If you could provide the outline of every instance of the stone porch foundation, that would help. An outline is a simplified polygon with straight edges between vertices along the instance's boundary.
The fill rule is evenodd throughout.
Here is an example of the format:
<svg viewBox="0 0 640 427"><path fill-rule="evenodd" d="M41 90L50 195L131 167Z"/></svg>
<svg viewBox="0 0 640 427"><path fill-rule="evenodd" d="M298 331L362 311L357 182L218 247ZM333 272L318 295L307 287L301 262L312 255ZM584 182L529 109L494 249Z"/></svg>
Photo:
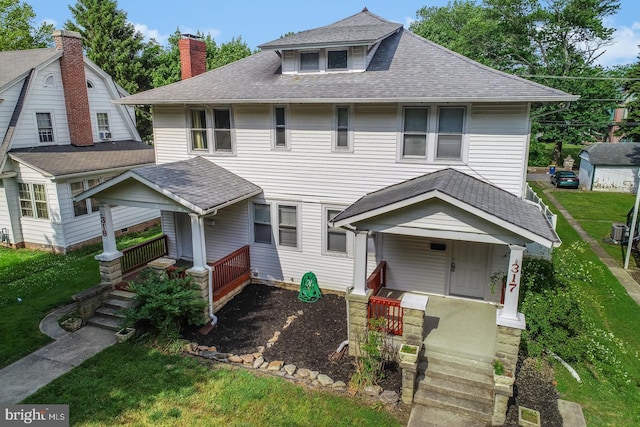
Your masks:
<svg viewBox="0 0 640 427"><path fill-rule="evenodd" d="M503 364L505 373L511 373L512 377L494 375L494 407L492 421L492 425L500 425L504 424L509 400L513 395L513 386L522 330L520 329L498 325L496 332L496 348L495 359Z"/></svg>

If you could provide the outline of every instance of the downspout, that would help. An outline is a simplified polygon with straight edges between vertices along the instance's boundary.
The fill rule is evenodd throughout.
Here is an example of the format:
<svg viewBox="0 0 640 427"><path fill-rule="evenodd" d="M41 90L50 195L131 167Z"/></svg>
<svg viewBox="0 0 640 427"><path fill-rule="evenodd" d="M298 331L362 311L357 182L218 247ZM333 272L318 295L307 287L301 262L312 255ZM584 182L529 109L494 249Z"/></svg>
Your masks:
<svg viewBox="0 0 640 427"><path fill-rule="evenodd" d="M208 300L209 304L209 317L211 320L211 325L214 326L216 325L218 320L217 316L213 313L213 296L212 277L213 269L209 265L205 263L204 267L208 272L208 290L209 296Z"/></svg>

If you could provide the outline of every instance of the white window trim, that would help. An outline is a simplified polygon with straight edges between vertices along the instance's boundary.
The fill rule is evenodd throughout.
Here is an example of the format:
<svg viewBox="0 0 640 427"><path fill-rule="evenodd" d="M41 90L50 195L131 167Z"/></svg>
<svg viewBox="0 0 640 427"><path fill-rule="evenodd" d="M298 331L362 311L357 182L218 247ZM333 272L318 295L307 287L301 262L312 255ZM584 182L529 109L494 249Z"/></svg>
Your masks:
<svg viewBox="0 0 640 427"><path fill-rule="evenodd" d="M187 132L188 146L188 152L191 153L204 154L211 153L212 148L211 147L212 142L211 133L211 124L210 109L203 107L198 107L194 106L186 109L185 120L186 124L185 127ZM193 149L193 135L192 130L194 129L191 122L191 111L200 111L204 109L205 115L205 133L207 140L207 149ZM201 127L196 129L202 129Z"/></svg>
<svg viewBox="0 0 640 427"><path fill-rule="evenodd" d="M291 150L291 144L290 123L291 117L289 105L274 105L271 110L271 149L279 151L287 151ZM285 126L285 146L276 146L276 108L284 108Z"/></svg>
<svg viewBox="0 0 640 427"><path fill-rule="evenodd" d="M353 144L354 134L353 127L354 129L354 106L351 104L342 104L334 106L333 110L332 127L332 152L343 153L352 153L354 150ZM349 110L348 118L347 139L347 147L338 147L338 108L348 108Z"/></svg>
<svg viewBox="0 0 640 427"><path fill-rule="evenodd" d="M236 156L236 138L235 129L234 112L232 107L227 105L219 105L211 108L210 113L211 122L210 123L211 145L210 149L213 155L218 156ZM229 112L230 135L231 149L230 151L222 150L216 150L215 131L215 110L228 110Z"/></svg>
<svg viewBox="0 0 640 427"><path fill-rule="evenodd" d="M27 182L20 182L17 184L23 184L27 186L29 191L29 194L33 216L24 216L22 213L21 201L27 199L21 199L20 196L19 185L18 188L18 201L20 213L20 218L23 219L37 220L42 221L51 222L51 214L48 195L48 189L46 183L42 183L34 182L31 183ZM34 185L42 185L44 188L45 202L47 210L48 218L42 218L38 215L38 211L36 205L36 200L35 196Z"/></svg>
<svg viewBox="0 0 640 427"><path fill-rule="evenodd" d="M275 241L277 237L274 233L273 207L273 203L262 200L253 200L249 205L250 231L250 239L251 245L255 245L263 247L275 247L276 243ZM271 243L257 242L255 240L255 230L254 226L255 222L255 205L267 205L269 208L270 217L271 235Z"/></svg>
<svg viewBox="0 0 640 427"><path fill-rule="evenodd" d="M273 203L272 218L272 225L274 232L273 234L276 240L275 244L280 249L289 251L302 252L302 203L298 202L278 201ZM295 247L283 245L280 244L279 227L280 229L279 206L296 206L296 238L297 242Z"/></svg>
<svg viewBox="0 0 640 427"><path fill-rule="evenodd" d="M92 207L91 198L88 198L80 203L86 203L87 212L86 214L76 215L74 206L72 184L75 183L81 182L83 186L83 192L90 189L88 180L98 180L98 184L102 183L109 179L108 177L98 176L100 177L93 177L85 178L81 180L72 180L67 183L71 205L71 209L73 213L74 218L88 217L93 214L98 214L99 210L93 211Z"/></svg>
<svg viewBox="0 0 640 427"><path fill-rule="evenodd" d="M321 205L322 213L322 254L327 256L349 258L353 258L353 238L354 234L350 232L346 232L346 252L337 252L328 250L329 212L327 211L333 210L342 211L348 206L340 205L325 204Z"/></svg>
<svg viewBox="0 0 640 427"><path fill-rule="evenodd" d="M53 110L37 110L33 112L33 117L35 133L35 139L37 144L41 144L56 145L58 144L57 132L56 127L55 115ZM39 136L39 131L37 117L38 113L47 113L50 115L52 126L53 141L49 142L41 142Z"/></svg>
<svg viewBox="0 0 640 427"><path fill-rule="evenodd" d="M108 111L96 111L95 114L95 121L96 125L97 139L95 140L102 141L109 141L113 140L113 135L111 127L111 119L110 115ZM109 129L106 131L111 134L111 138L100 138L100 123L98 117L99 114L106 114Z"/></svg>
<svg viewBox="0 0 640 427"><path fill-rule="evenodd" d="M468 160L469 142L469 129L471 121L471 109L469 104L455 104L451 105L431 104L406 104L398 106L397 119L396 162L403 163L439 164L462 165L467 164ZM465 109L461 154L461 159L436 159L437 141L438 112L440 107L459 107ZM403 156L404 132L404 112L406 108L428 108L428 116L426 146L425 156Z"/></svg>
<svg viewBox="0 0 640 427"><path fill-rule="evenodd" d="M327 48L325 56L325 70L328 72L344 72L352 69L351 48ZM347 68L329 68L329 52L338 52L341 51L347 51Z"/></svg>
<svg viewBox="0 0 640 427"><path fill-rule="evenodd" d="M310 49L306 50L302 50L297 52L296 57L296 71L303 74L310 73L317 73L325 71L326 58L325 60L326 55L323 55L323 49ZM301 54L316 53L318 54L318 68L315 70L301 70Z"/></svg>
<svg viewBox="0 0 640 427"><path fill-rule="evenodd" d="M469 105L439 105L434 107L435 113L434 121L435 127L433 142L430 156L432 158L433 163L442 164L466 164L468 160L469 136L470 111L471 109ZM439 112L440 108L464 108L461 148L461 154L460 159L447 158L439 159L436 157L437 151L437 144Z"/></svg>
<svg viewBox="0 0 640 427"><path fill-rule="evenodd" d="M95 84L91 79L87 79L86 81L87 89L90 90L95 89Z"/></svg>

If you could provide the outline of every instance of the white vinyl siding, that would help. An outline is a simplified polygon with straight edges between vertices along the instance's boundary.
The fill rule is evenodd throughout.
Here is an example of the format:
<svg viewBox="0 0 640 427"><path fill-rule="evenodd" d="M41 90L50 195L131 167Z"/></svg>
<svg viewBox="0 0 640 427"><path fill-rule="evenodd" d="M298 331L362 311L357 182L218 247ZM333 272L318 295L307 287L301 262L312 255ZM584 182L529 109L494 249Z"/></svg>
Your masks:
<svg viewBox="0 0 640 427"><path fill-rule="evenodd" d="M249 201L244 201L220 210L215 216L205 220L206 258L208 262L214 262L245 245L249 244L250 225L248 211Z"/></svg>

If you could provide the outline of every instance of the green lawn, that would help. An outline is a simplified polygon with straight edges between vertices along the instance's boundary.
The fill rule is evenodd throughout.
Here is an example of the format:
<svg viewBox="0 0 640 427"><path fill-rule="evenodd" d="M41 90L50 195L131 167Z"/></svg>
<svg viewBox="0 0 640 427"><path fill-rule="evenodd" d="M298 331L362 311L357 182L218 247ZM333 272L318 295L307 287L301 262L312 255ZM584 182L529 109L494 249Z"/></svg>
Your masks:
<svg viewBox="0 0 640 427"><path fill-rule="evenodd" d="M378 405L364 404L358 400L325 392L315 391L296 385L277 377L256 375L243 369L222 365L213 365L186 356L169 356L143 346L125 344L116 345L95 356L26 399L23 403L70 404L70 425L79 426L113 426L126 425L149 426L175 425L196 426L401 426L400 422Z"/></svg>
<svg viewBox="0 0 640 427"><path fill-rule="evenodd" d="M39 322L53 309L71 303L71 296L100 282L98 264L94 257L101 249L101 245L94 245L65 255L53 254L48 252L20 249L20 250L0 248L0 324L0 369L50 342L50 338L39 332ZM145 232L119 238L119 247L130 246L159 233L158 227Z"/></svg>
<svg viewBox="0 0 640 427"><path fill-rule="evenodd" d="M600 340L611 344L592 349L611 359L611 367L620 366L619 370L627 372L629 380L628 384L616 385L609 377L600 375L587 363L579 363L574 366L583 380L582 384L577 383L560 364L556 365L555 369L558 382L558 389L564 399L581 403L589 426L617 426L640 425L640 306L631 299L623 288L590 248L577 255L580 260L592 263L593 271L597 272L596 280L584 284L582 290L584 299L597 327L605 331L607 340ZM586 192L551 191L576 219L589 225L599 221L615 221L633 205L633 195L630 200L628 195L620 195ZM580 240L579 236L563 216L559 216L557 230L563 242L563 249ZM546 203L552 206L539 188L534 188Z"/></svg>

